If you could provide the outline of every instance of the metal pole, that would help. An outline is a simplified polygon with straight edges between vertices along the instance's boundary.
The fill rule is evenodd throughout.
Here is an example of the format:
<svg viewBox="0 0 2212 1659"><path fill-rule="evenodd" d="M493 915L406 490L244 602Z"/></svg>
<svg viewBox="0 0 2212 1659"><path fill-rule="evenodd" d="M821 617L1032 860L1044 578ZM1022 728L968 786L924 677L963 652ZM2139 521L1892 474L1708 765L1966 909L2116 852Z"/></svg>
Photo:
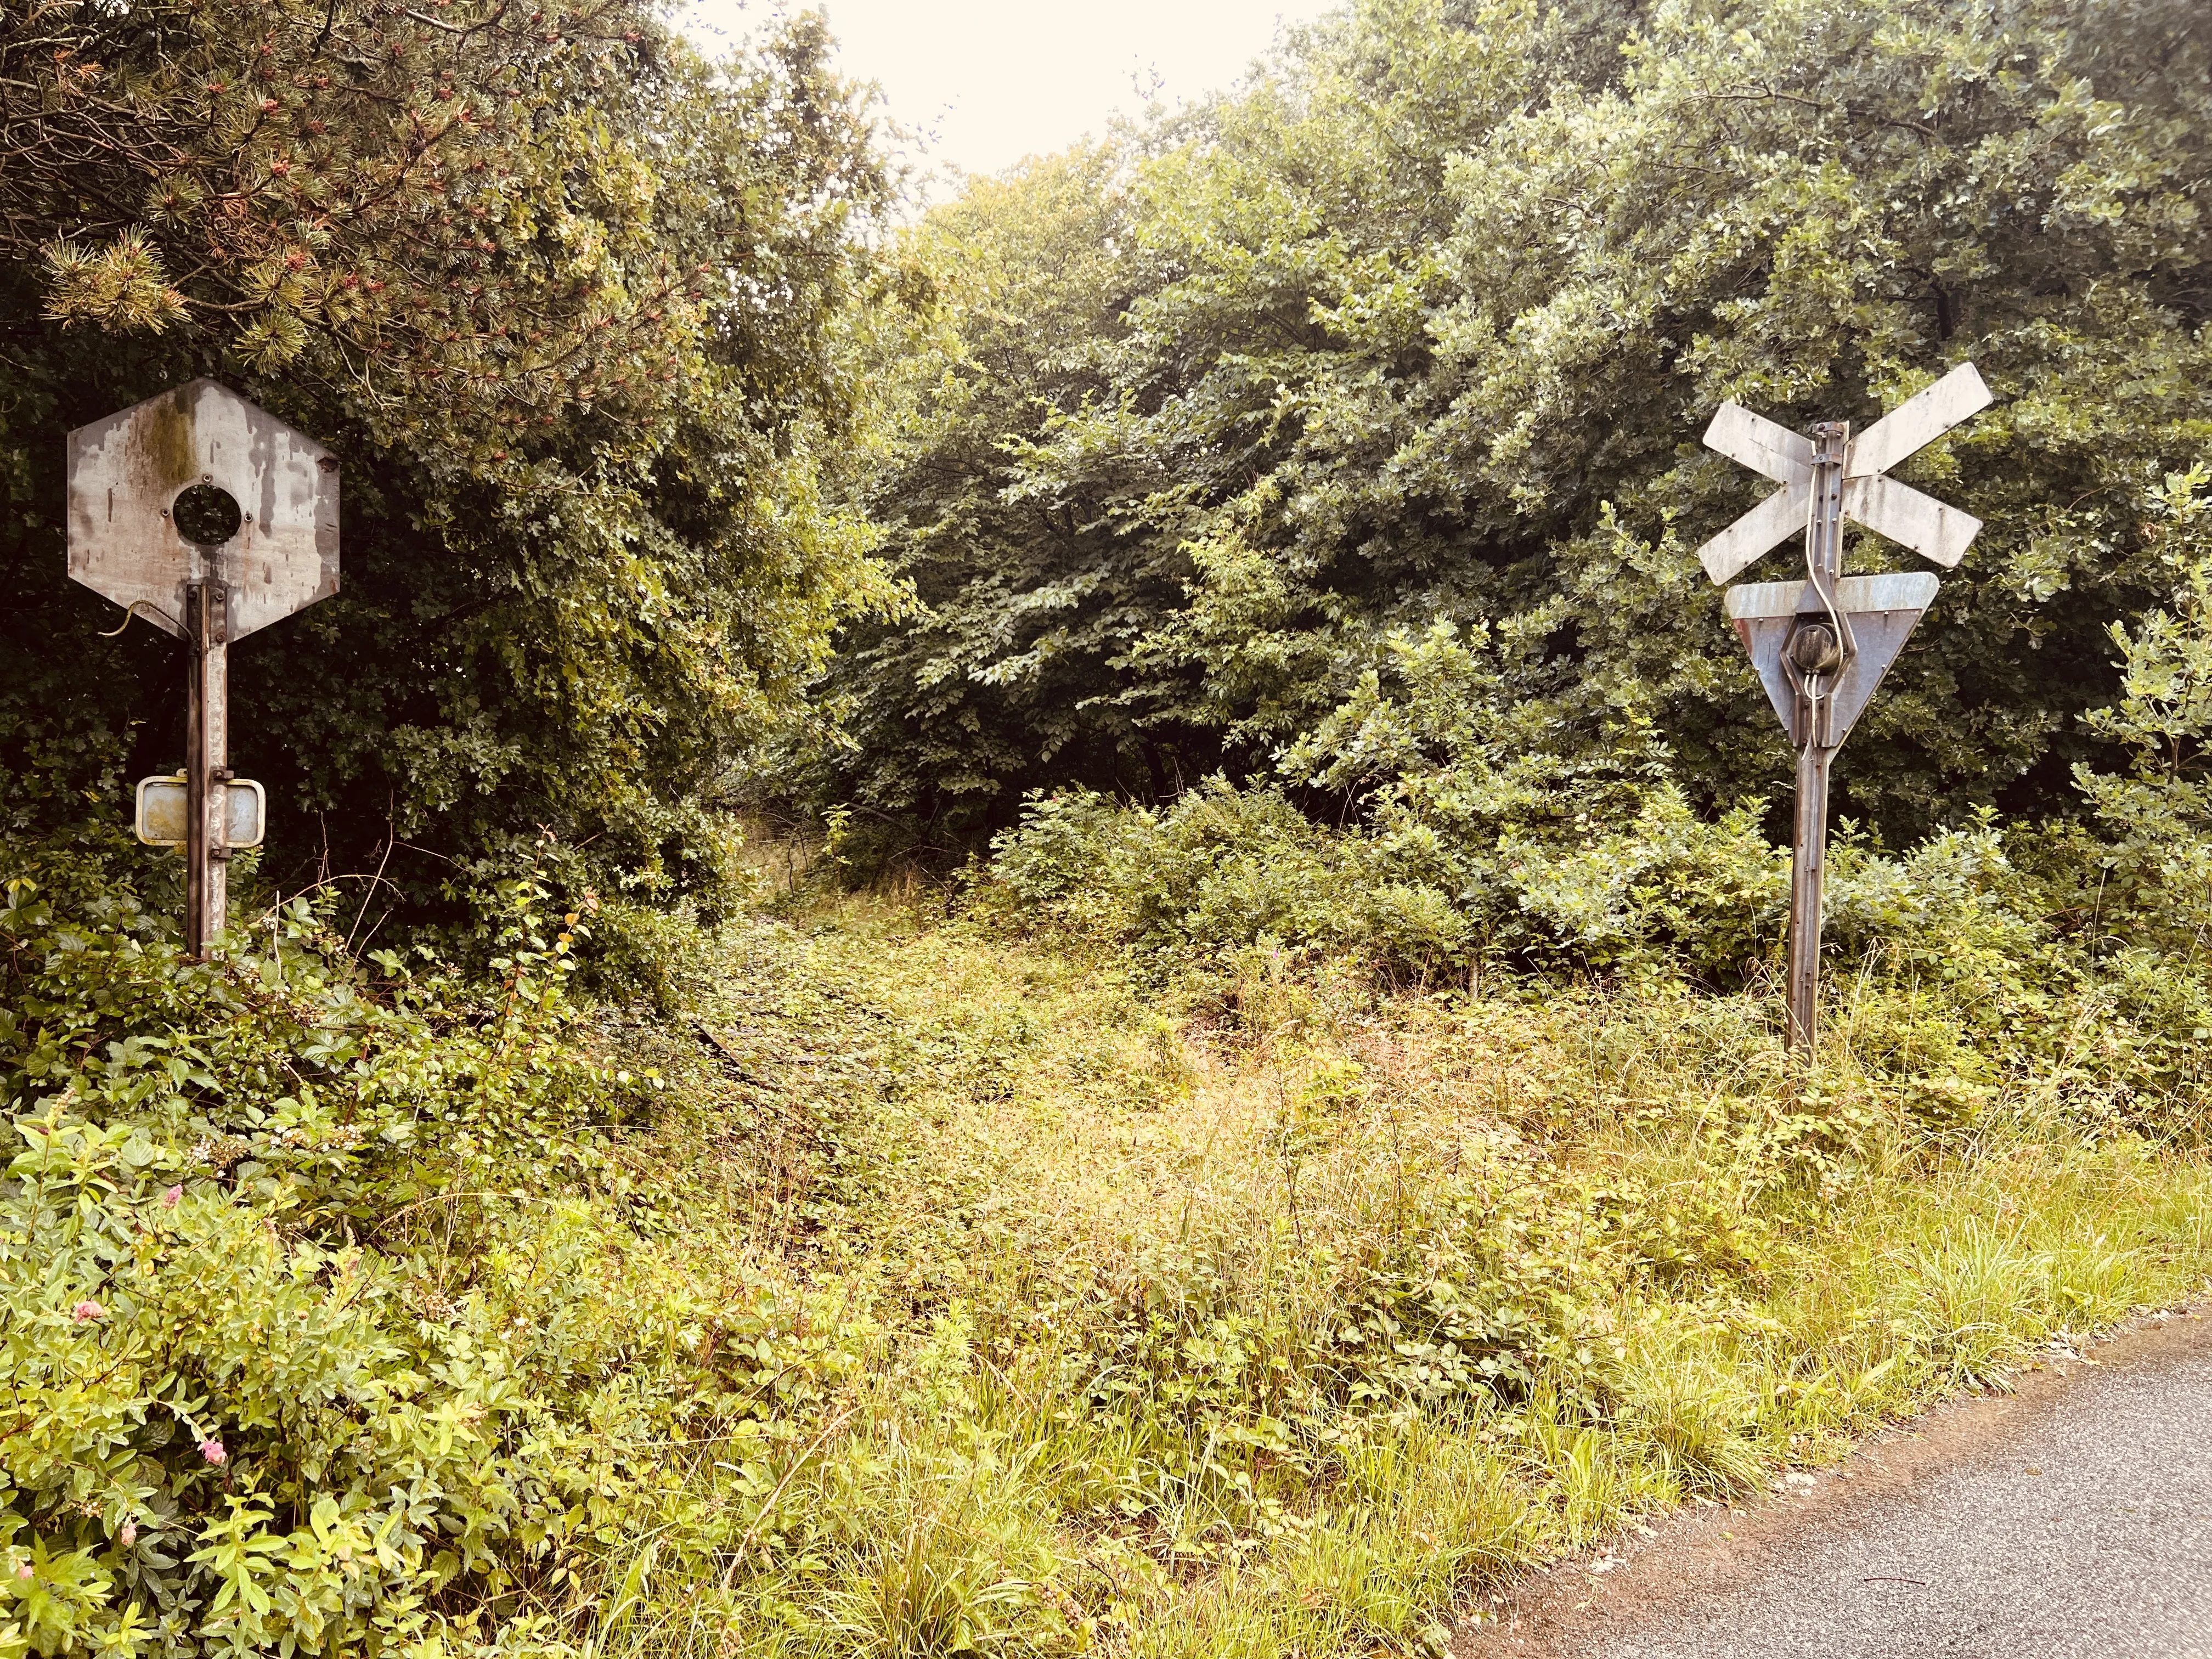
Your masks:
<svg viewBox="0 0 2212 1659"><path fill-rule="evenodd" d="M1796 775L1796 801L1787 981L1789 1037L1791 1047L1808 1056L1814 1051L1816 1030L1829 766L1835 750L1808 744L1799 750Z"/></svg>
<svg viewBox="0 0 2212 1659"><path fill-rule="evenodd" d="M228 720L227 701L228 586L219 579L209 577L185 584L185 619L190 655L188 677L186 780L187 802L185 945L189 957L204 957L209 943L222 933L227 917L228 829ZM213 562L211 552L202 549L202 557Z"/></svg>
<svg viewBox="0 0 2212 1659"><path fill-rule="evenodd" d="M1841 570L1842 488L1849 429L1847 423L1829 422L1813 428L1814 453L1806 549L1808 580L1819 608L1801 607L1802 648L1796 637L1786 648L1798 669L1793 737L1798 748L1787 986L1789 1040L1792 1048L1809 1058L1815 1048L1830 763L1836 750L1831 724L1833 689L1856 650L1848 620L1832 602Z"/></svg>

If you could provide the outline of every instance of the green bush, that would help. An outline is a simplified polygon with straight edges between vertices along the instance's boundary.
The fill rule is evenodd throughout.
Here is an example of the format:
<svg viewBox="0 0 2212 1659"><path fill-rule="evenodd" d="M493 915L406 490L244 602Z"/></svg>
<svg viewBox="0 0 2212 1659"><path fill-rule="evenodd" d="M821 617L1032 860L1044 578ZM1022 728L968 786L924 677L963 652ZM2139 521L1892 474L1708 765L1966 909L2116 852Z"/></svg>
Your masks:
<svg viewBox="0 0 2212 1659"><path fill-rule="evenodd" d="M583 918L546 915L543 886L519 880L501 893L490 983L466 985L430 962L380 951L374 975L348 961L323 903L295 899L198 963L182 959L170 930L85 847L36 850L9 870L0 920L0 1086L16 1145L0 1186L0 1335L14 1419L0 1444L0 1655L555 1652L587 1634L649 1531L680 1547L701 1522L665 1446L723 1434L768 1436L835 1358L738 1295L706 1294L648 1249L655 1211L605 1134L651 1107L655 1079L606 1059L563 991Z"/></svg>
<svg viewBox="0 0 2212 1659"><path fill-rule="evenodd" d="M200 375L216 375L325 445L344 467L341 591L247 644L230 680L232 763L269 789L268 867L289 890L336 871L380 875L379 902L452 922L439 888L459 864L520 875L548 824L589 878L651 898L727 902L726 776L748 747L798 715L841 623L892 599L863 524L823 497L824 462L853 431L854 383L838 351L878 267L860 228L890 196L864 93L840 77L823 21L802 16L703 58L648 0L536 9L471 0L413 9L194 0L57 7L40 2L0 10L0 75L24 103L0 173L0 308L11 339L0 374L0 836L52 834L94 789L181 763L174 643L67 579L66 433ZM84 71L131 101L110 139L77 92ZM471 115L421 126L401 110ZM235 194L240 167L268 187Z"/></svg>
<svg viewBox="0 0 2212 1659"><path fill-rule="evenodd" d="M1758 499L1759 481L1696 437L1729 398L1797 428L1830 418L1866 426L1959 362L1977 363L1997 402L1911 462L1903 477L1987 520L1869 710L1834 785L1840 808L1909 845L1990 802L2046 818L2075 810L2070 768L2118 759L2085 712L2111 700L2105 636L2165 592L2145 485L2203 455L2212 396L2203 291L2212 222L2192 206L2212 154L2202 0L1958 1L1356 0L1291 40L1236 93L972 187L924 217L904 243L938 284L928 317L872 337L888 441L848 475L921 604L893 625L864 628L830 672L854 744L825 761L821 798L929 823L939 839L1006 827L1026 791L1085 785L1151 800L1216 769L1249 782L1356 690L1391 632L1486 618L1503 647L1486 668L1531 726L1631 714L1651 723L1703 815L1787 781L1784 741L1692 550ZM1872 539L1849 550L1853 569L1882 568L1894 550ZM1753 573L1779 578L1796 567L1779 548Z"/></svg>
<svg viewBox="0 0 2212 1659"><path fill-rule="evenodd" d="M1503 972L1556 987L1587 979L1727 990L1775 984L1786 929L1789 853L1765 840L1761 801L1709 816L1694 810L1664 750L1632 717L1600 726L1535 721L1504 696L1487 634L1443 626L1389 641L1387 661L1282 757L1282 783L1237 786L1218 777L1163 806L1126 805L1084 790L1034 795L1020 823L995 839L982 904L1132 949L1156 976L1210 976L1241 1007L1255 974L1351 958L1389 982L1455 982ZM1832 837L1826 921L1832 988L1863 1063L1909 1087L1910 1109L1936 1128L1972 1123L2000 1075L2044 1077L2052 1106L2090 1121L2196 1136L2206 1127L2202 1052L2211 1027L2212 786L2206 782L2212 706L2212 516L2201 471L2167 480L2151 527L2173 574L2175 601L2113 635L2121 656L2121 701L2089 718L2133 760L2121 775L2080 771L2082 819L2033 828L2006 824L1990 809L1900 852L1847 822ZM1334 798L1338 827L1313 809Z"/></svg>

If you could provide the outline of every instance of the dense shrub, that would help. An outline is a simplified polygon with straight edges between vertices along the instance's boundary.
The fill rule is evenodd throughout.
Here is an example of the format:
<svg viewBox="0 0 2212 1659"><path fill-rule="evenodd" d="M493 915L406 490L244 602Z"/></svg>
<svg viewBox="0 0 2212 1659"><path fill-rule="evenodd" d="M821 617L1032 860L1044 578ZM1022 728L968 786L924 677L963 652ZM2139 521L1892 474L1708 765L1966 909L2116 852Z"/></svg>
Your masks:
<svg viewBox="0 0 2212 1659"><path fill-rule="evenodd" d="M839 78L817 15L757 33L720 64L705 62L654 0L448 1L434 8L277 0L31 1L0 15L0 836L52 833L97 789L124 815L128 780L181 763L180 658L174 641L67 580L65 433L201 374L220 377L329 447L344 469L342 592L248 641L233 656L232 763L270 789L269 868L289 890L340 871L380 872L380 896L437 910L455 864L516 875L550 824L586 878L651 899L726 891L729 823L716 800L738 752L798 712L838 623L885 597L861 524L822 498L821 468L853 411L837 339L873 268L858 231L888 192L866 92Z"/></svg>
<svg viewBox="0 0 2212 1659"><path fill-rule="evenodd" d="M980 184L912 233L943 299L923 327L888 332L880 361L894 410L888 454L854 483L927 608L859 636L832 672L858 747L831 757L829 797L971 833L1005 827L1028 791L1085 786L1156 802L1210 772L1260 779L1409 633L1488 618L1502 647L1491 666L1532 723L1644 718L1670 748L1674 777L1708 815L1787 775L1784 744L1692 550L1757 499L1757 480L1695 441L1718 403L1733 398L1793 426L1845 416L1861 427L1961 360L1979 365L1999 403L1911 463L1908 477L1988 521L1870 710L1836 783L1841 809L1906 844L1990 805L2036 818L2074 811L2073 766L2112 767L2112 734L2078 718L2112 696L2105 630L2163 597L2157 482L2204 454L2209 227L2195 204L2208 158L2212 39L2200 0L1358 0L1287 44L1245 87L1125 138ZM1899 550L1854 536L1853 568L1887 568Z"/></svg>
<svg viewBox="0 0 2212 1659"><path fill-rule="evenodd" d="M542 886L523 880L499 894L493 982L470 987L424 960L379 951L379 973L349 960L325 905L295 899L201 964L181 959L171 930L86 848L47 848L10 865L0 921L0 1091L15 1144L0 1184L0 1346L12 1419L0 1441L0 1654L554 1651L590 1631L652 1528L683 1540L698 1518L679 1497L686 1466L657 1449L745 1421L773 1436L779 1402L807 1395L812 1363L741 1296L708 1295L651 1249L655 1201L625 1168L613 1133L652 1105L655 1080L607 1058L562 990L582 918L546 915ZM699 1364L665 1364L671 1343L696 1351Z"/></svg>
<svg viewBox="0 0 2212 1659"><path fill-rule="evenodd" d="M0 1182L0 1348L18 1416L0 1443L0 1652L528 1654L1082 1652L1243 1582L1400 1585L1389 1610L1332 1599L1338 1647L1418 1632L1475 1573L1595 1536L1634 1506L1737 1487L1825 1436L2192 1274L2202 1177L2121 1132L2203 1094L2178 1043L2161 1085L2148 1055L2189 1013L2190 984L2142 953L2111 955L2082 994L2036 993L1983 963L1972 987L1888 972L1838 1012L1857 1064L1797 1091L1758 1000L1670 989L1648 955L1632 995L1550 978L1387 1001L1333 962L1318 984L1288 950L1224 950L1206 969L1243 975L1242 1027L1189 1042L1109 967L900 909L844 937L764 923L659 937L686 1026L657 1032L561 994L573 942L531 884L492 898L492 981L468 983L417 951L350 963L325 909L296 899L193 965L97 847L16 850L0 927L0 1084L19 1147ZM1147 913L1181 963L1223 930L1294 921L1358 878L1357 848L1262 793L1217 791L1172 826L1087 797L1045 803L998 897L1093 929ZM1307 1551L1386 1513L1411 1531L1389 1568L1334 1569ZM1903 884L1908 896L1998 891L1989 847L1956 846ZM1449 1446L1465 1516L1377 1471ZM1139 869L1147 850L1173 854L1135 898L1083 873L1094 854ZM2069 1020L2088 1042L2024 1067L2030 1038ZM1988 1207L2015 1218L1995 1250L1970 1237ZM2052 1107L2098 1131L2044 1139ZM1269 839L1292 850L1270 888Z"/></svg>
<svg viewBox="0 0 2212 1659"><path fill-rule="evenodd" d="M1589 978L1729 989L1773 982L1786 927L1788 854L1765 840L1759 800L1711 817L1694 809L1667 752L1640 725L1538 721L1506 697L1486 637L1440 626L1422 637L1394 636L1387 659L1282 758L1283 783L1212 781L1159 808L1074 790L1033 795L1018 825L996 837L983 902L1134 949L1158 975L1200 971L1231 983L1248 974L1255 951L1308 961L1353 956L1391 981L1452 983L1504 970L1562 982ZM2212 850L2204 743L2212 728L2212 577L2202 539L2211 515L2197 473L2170 479L2149 533L2169 562L2174 602L2115 632L2123 697L2088 717L2130 760L2120 774L2079 769L2083 819L2033 829L2004 823L1987 809L1902 851L1845 820L1832 842L1826 929L1838 995L1891 1009L1898 1030L1869 1014L1870 1058L1946 1046L1965 1091L1991 1054L2004 1066L2080 1069L2083 1110L2180 1130L2201 1127L2202 1041L2212 1026L2212 968L2203 896ZM1340 803L1340 826L1318 822L1315 800Z"/></svg>

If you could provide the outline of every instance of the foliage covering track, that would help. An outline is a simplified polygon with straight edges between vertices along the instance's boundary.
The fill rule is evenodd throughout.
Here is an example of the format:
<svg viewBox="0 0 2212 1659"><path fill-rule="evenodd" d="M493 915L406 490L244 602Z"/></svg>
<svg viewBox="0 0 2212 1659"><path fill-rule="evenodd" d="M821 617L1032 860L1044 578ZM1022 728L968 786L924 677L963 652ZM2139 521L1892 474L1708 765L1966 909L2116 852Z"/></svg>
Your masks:
<svg viewBox="0 0 2212 1659"><path fill-rule="evenodd" d="M392 954L357 965L296 902L208 967L185 965L124 884L58 851L19 872L6 911L5 1075L19 1150L0 1194L9 1408L0 1628L8 1652L1289 1653L1432 1646L1505 1568L1593 1539L1638 1508L1753 1486L1933 1390L1992 1380L2023 1347L2201 1284L2212 1253L2203 1163L2118 1131L2087 1137L2032 1090L2009 1091L1969 1133L1920 1119L1911 1091L1842 1054L1824 1092L1792 1092L1759 1001L1692 994L1389 995L1285 969L1147 994L1113 959L888 903L848 903L689 937L678 1018L578 1009L560 988L574 933L516 886L488 987Z"/></svg>

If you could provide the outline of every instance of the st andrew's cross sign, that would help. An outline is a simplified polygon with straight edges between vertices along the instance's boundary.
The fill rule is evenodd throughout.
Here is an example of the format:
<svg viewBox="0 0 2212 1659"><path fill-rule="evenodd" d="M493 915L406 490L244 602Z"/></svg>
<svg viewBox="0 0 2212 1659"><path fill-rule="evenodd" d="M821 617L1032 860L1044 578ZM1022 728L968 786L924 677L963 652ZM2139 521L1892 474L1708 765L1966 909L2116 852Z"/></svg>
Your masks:
<svg viewBox="0 0 2212 1659"><path fill-rule="evenodd" d="M1842 514L1947 568L1956 566L1982 527L1980 520L1887 476L1887 472L1993 400L1972 364L1958 368L1850 441L1846 426L1833 424L1845 451L1842 472L1830 485L1839 485ZM1783 486L1704 545L1698 555L1711 580L1723 586L1773 546L1809 526L1820 427L1809 440L1731 402L1721 404L1703 438L1705 445Z"/></svg>
<svg viewBox="0 0 2212 1659"><path fill-rule="evenodd" d="M1960 366L1852 439L1847 422L1820 422L1803 436L1731 402L1722 404L1705 434L1704 443L1771 479L1781 487L1698 550L1706 574L1723 586L1778 543L1802 530L1806 544L1806 577L1794 581L1739 585L1727 591L1724 607L1798 753L1787 988L1790 1042L1808 1054L1814 1042L1830 763L1937 592L1938 579L1925 572L1850 577L1842 574L1842 529L1846 517L1948 568L1956 565L1981 529L1980 520L1887 476L1889 470L1993 401L1974 367Z"/></svg>
<svg viewBox="0 0 2212 1659"><path fill-rule="evenodd" d="M230 644L338 590L339 476L337 459L320 446L218 382L202 378L70 433L68 442L69 574L88 586L145 617L187 644L186 763L180 803L174 779L147 779L140 785L137 823L142 839L184 846L187 860L186 949L198 957L224 925L229 850L260 839L259 786L233 778L228 766L228 650Z"/></svg>

